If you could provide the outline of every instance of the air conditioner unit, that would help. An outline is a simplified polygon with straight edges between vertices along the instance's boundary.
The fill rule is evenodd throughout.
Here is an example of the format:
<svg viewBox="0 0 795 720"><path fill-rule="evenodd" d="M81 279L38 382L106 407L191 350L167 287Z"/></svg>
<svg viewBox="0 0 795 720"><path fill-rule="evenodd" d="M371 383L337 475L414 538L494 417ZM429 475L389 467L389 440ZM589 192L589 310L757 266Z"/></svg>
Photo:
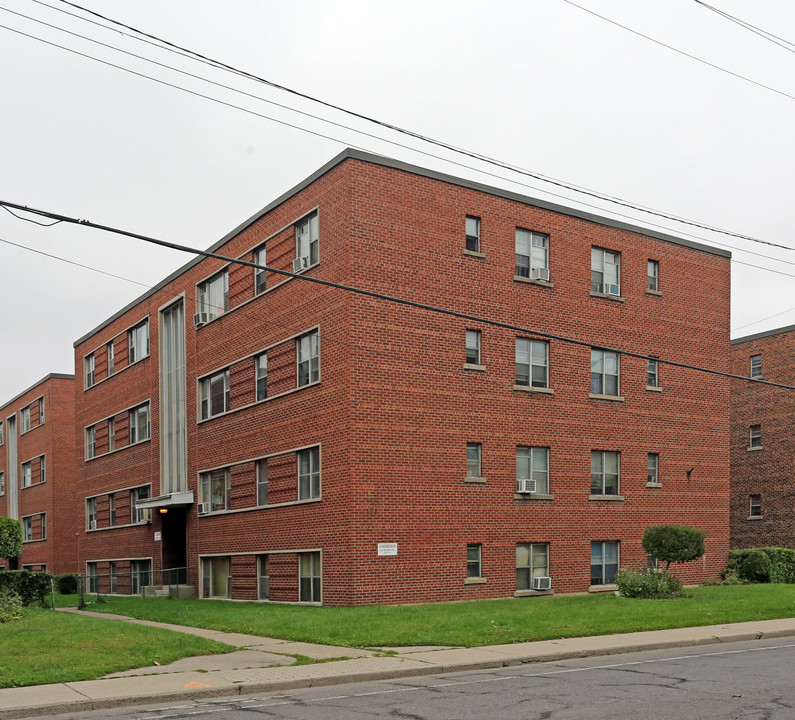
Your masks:
<svg viewBox="0 0 795 720"><path fill-rule="evenodd" d="M211 503L206 502L202 503L199 503L197 507L198 507L198 515L204 515L209 514L211 509L210 504Z"/></svg>
<svg viewBox="0 0 795 720"><path fill-rule="evenodd" d="M142 522L151 523L152 521L152 512L150 508L139 511L141 513L140 517Z"/></svg>
<svg viewBox="0 0 795 720"><path fill-rule="evenodd" d="M521 479L518 483L518 487L517 492L525 494L531 494L536 492L536 479Z"/></svg>
<svg viewBox="0 0 795 720"><path fill-rule="evenodd" d="M301 256L294 259L293 264L293 272L297 273L301 270L307 268L309 265L309 258L305 256Z"/></svg>
<svg viewBox="0 0 795 720"><path fill-rule="evenodd" d="M208 312L199 312L194 315L193 319L195 327L200 327L216 317L212 313Z"/></svg>
<svg viewBox="0 0 795 720"><path fill-rule="evenodd" d="M95 530L97 526L96 524L96 520L91 520L93 521L89 521L88 525L88 529L91 530Z"/></svg>
<svg viewBox="0 0 795 720"><path fill-rule="evenodd" d="M532 279L547 281L549 281L550 277L550 272L548 268L533 268L531 271L531 275Z"/></svg>
<svg viewBox="0 0 795 720"><path fill-rule="evenodd" d="M533 590L551 590L551 578L547 576L541 576L539 577L533 577Z"/></svg>
<svg viewBox="0 0 795 720"><path fill-rule="evenodd" d="M604 293L609 295L620 296L620 286L617 284L604 284Z"/></svg>

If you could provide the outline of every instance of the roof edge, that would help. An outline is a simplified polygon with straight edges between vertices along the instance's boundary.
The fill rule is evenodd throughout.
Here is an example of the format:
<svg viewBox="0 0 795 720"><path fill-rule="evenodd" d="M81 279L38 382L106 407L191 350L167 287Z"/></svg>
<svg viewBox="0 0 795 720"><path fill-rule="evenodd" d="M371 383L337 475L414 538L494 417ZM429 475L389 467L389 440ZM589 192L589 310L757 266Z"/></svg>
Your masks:
<svg viewBox="0 0 795 720"><path fill-rule="evenodd" d="M757 333L737 338L730 341L732 345L751 341L784 333L795 331L795 325L790 325L770 330Z"/></svg>
<svg viewBox="0 0 795 720"><path fill-rule="evenodd" d="M39 386L52 379L62 379L75 380L75 374L55 373L49 373L49 374L12 398L8 401L0 405L0 408L5 408L14 403L22 397ZM4 418L0 417L0 421Z"/></svg>

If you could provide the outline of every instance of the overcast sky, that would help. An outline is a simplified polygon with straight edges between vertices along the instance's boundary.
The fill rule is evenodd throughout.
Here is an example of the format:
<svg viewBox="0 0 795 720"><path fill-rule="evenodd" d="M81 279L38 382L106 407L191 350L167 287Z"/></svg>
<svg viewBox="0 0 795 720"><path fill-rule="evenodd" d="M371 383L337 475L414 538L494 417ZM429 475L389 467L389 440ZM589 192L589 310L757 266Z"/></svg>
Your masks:
<svg viewBox="0 0 795 720"><path fill-rule="evenodd" d="M676 53L561 0L339 1L268 2L263 0L83 0L82 6L300 92L571 184L722 229L794 248L795 54L744 29L691 0L576 0L582 7L777 91L762 88ZM732 249L732 335L736 337L795 323L795 253L646 215L470 160L144 43L127 33L85 22L88 15L57 0L3 0L0 13L0 199L205 248L350 145L456 175ZM0 342L2 349L0 405L50 372L74 372L73 342L192 257L92 229L63 224L46 229L0 211ZM782 0L712 0L711 5L788 40L795 41L795 4ZM15 243L127 278L129 283L6 244ZM118 52L114 47L213 81L215 85ZM340 128L272 104L285 105L350 127ZM107 44L110 49L60 31L58 27ZM159 79L167 85L124 71L120 67ZM357 133L357 128L399 145Z"/></svg>

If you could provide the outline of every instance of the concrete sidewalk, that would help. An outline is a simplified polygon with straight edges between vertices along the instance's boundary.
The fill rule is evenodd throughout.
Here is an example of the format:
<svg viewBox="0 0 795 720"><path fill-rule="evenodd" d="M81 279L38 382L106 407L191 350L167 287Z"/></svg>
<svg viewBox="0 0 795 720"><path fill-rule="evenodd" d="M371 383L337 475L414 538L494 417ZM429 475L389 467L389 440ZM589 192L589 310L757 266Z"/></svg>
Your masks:
<svg viewBox="0 0 795 720"><path fill-rule="evenodd" d="M99 613L86 613L116 620L139 623L211 638L238 647L239 651L224 655L187 658L168 665L137 669L95 680L0 690L0 719L29 717L131 705L233 695L488 668L646 650L699 645L795 635L795 618L582 638L575 638L473 648L428 647L422 648L382 648L384 652L298 643L235 633L227 633L137 620ZM345 657L350 659L304 665L284 665L295 660L288 653L305 655L319 661Z"/></svg>

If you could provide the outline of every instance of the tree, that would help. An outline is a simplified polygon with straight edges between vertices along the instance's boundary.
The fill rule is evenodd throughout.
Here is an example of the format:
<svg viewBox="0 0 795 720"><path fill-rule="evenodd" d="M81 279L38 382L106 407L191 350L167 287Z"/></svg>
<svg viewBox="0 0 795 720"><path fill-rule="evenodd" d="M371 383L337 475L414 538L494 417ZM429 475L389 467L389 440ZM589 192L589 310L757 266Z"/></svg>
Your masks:
<svg viewBox="0 0 795 720"><path fill-rule="evenodd" d="M696 560L705 554L705 533L698 529L693 527L677 525L659 525L646 527L642 541L642 546L648 554L666 563L666 572L672 563L683 563Z"/></svg>
<svg viewBox="0 0 795 720"><path fill-rule="evenodd" d="M23 535L21 521L4 516L0 516L0 558L11 559L18 557L22 553Z"/></svg>

